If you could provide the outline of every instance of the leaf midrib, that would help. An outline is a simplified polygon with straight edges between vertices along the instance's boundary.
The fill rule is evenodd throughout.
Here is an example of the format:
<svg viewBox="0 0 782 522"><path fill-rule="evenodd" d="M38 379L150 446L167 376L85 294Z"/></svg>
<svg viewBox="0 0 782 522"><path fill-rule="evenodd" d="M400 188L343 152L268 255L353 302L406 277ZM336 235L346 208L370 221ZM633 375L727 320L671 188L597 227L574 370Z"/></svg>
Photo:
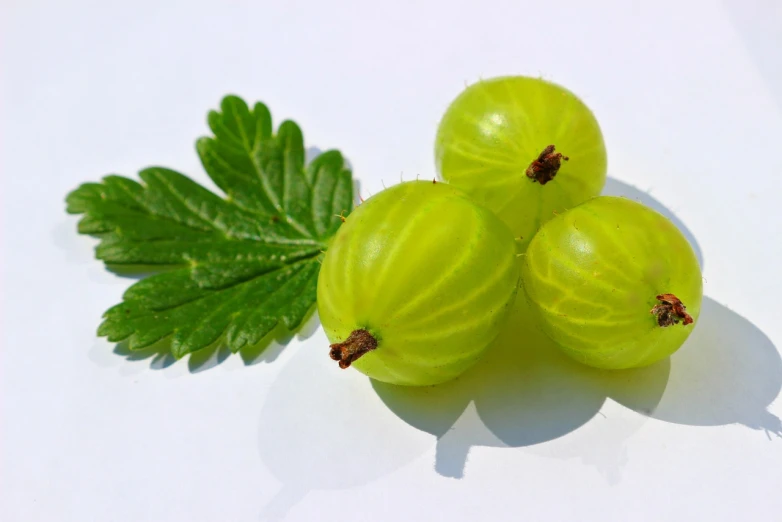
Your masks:
<svg viewBox="0 0 782 522"><path fill-rule="evenodd" d="M239 140L242 144L244 150L248 155L254 168L256 176L260 182L264 192L278 212L286 216L287 222L301 233L309 237L313 237L312 232L288 214L287 210L283 207L282 203L269 185L258 158L262 142L258 138L258 122L254 119L254 126L256 129L256 135L251 146L240 118L236 111L232 111L232 115L241 135ZM285 159L290 149L287 144L282 149L283 155L281 183L283 195L286 189ZM274 136L270 139L275 140L279 146L279 136ZM251 110L250 114L255 115Z"/></svg>

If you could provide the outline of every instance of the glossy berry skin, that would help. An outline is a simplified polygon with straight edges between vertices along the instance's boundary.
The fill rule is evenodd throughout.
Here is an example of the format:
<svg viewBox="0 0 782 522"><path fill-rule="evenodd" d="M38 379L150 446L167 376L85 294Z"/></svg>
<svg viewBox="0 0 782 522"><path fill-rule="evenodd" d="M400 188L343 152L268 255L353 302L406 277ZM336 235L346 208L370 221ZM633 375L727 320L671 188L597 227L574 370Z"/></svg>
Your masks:
<svg viewBox="0 0 782 522"><path fill-rule="evenodd" d="M373 379L399 385L432 385L455 378L477 361L500 331L518 288L519 268L512 234L498 218L457 189L442 183L416 181L399 184L371 197L353 211L338 231L326 253L318 279L317 298L319 317L331 343L344 343L356 331L368 331L377 343L376 348L346 362Z"/></svg>
<svg viewBox="0 0 782 522"><path fill-rule="evenodd" d="M523 258L522 281L532 307L538 313L540 326L566 353L585 364L600 368L619 369L649 365L674 353L684 342L697 325L702 299L702 277L696 255L687 240L671 221L655 211L628 199L616 197L599 197L588 201L556 217L545 224L531 242ZM677 316L665 293L679 299L686 308L678 310L691 317Z"/></svg>
<svg viewBox="0 0 782 522"><path fill-rule="evenodd" d="M541 225L554 216L554 212L561 212L599 194L605 184L607 165L606 152L601 131L593 114L574 94L560 86L541 79L519 76L483 80L468 87L450 105L439 125L435 148L436 164L440 178L467 192L478 202L493 210L509 227L519 241L519 249L523 250ZM530 177L530 168L551 144L555 147L554 153L564 155L551 166L550 176L540 178Z"/></svg>

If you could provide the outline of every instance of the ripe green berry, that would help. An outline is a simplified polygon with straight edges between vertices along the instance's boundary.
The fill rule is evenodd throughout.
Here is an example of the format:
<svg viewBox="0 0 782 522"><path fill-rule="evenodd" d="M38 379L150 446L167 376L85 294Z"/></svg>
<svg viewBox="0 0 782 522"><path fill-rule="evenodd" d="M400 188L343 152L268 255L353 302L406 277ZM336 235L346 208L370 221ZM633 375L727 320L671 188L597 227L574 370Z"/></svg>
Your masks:
<svg viewBox="0 0 782 522"><path fill-rule="evenodd" d="M617 369L645 366L671 355L683 344L697 323L702 299L702 277L695 253L683 234L664 216L638 203L620 197L599 197L588 201L556 217L543 226L531 242L524 256L522 280L532 306L539 315L541 327L567 354L586 364L600 368Z"/></svg>
<svg viewBox="0 0 782 522"><path fill-rule="evenodd" d="M519 249L523 250L541 225L554 216L554 212L561 212L599 194L605 183L607 164L606 153L601 131L593 114L574 94L560 86L541 79L516 76L483 80L467 88L450 105L440 123L437 134L435 152L437 168L442 179L465 191L478 202L493 210L520 240Z"/></svg>
<svg viewBox="0 0 782 522"><path fill-rule="evenodd" d="M343 369L352 366L373 379L400 385L431 385L449 380L459 375L476 362L499 332L517 291L519 275L514 238L505 225L490 211L476 204L466 195L448 184L417 181L396 185L368 199L349 216L337 233L324 258L318 281L317 298L319 315L327 336L332 343L330 354Z"/></svg>

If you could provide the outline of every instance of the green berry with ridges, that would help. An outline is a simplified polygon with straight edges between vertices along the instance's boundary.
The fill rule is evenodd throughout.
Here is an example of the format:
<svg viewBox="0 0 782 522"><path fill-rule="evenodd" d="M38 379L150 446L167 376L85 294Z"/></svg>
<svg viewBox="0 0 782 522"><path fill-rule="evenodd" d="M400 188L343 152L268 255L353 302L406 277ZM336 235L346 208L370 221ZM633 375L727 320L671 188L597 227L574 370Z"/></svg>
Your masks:
<svg viewBox="0 0 782 522"><path fill-rule="evenodd" d="M365 201L349 215L335 236L324 257L318 281L317 300L320 319L331 343L330 354L344 368L353 367L375 380L402 385L433 385L455 378L475 363L500 331L517 292L519 271L513 234L491 211L474 203L467 195L447 184L414 180L391 187Z"/></svg>
<svg viewBox="0 0 782 522"><path fill-rule="evenodd" d="M605 184L607 165L606 151L601 131L593 114L587 106L569 90L543 79L520 76L511 76L483 80L466 88L449 106L438 127L435 150L436 165L441 179L465 191L480 203L491 209L506 223L517 238L520 252L524 249L540 226L553 217L555 212L561 212L599 194Z"/></svg>
<svg viewBox="0 0 782 522"><path fill-rule="evenodd" d="M672 222L652 209L625 198L603 196L592 199L554 218L544 225L532 240L523 258L522 280L533 309L538 313L540 327L569 355L587 365L609 369L619 369L646 366L667 357L679 349L697 324L703 293L701 272L693 248Z"/></svg>

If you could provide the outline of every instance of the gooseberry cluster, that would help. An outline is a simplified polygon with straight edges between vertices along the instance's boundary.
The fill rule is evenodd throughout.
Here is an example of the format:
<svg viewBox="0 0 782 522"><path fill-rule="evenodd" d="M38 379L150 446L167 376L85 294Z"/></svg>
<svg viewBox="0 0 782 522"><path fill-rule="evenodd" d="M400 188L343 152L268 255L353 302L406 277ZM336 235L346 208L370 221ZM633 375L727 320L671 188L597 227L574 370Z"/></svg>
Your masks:
<svg viewBox="0 0 782 522"><path fill-rule="evenodd" d="M435 152L438 180L402 182L366 200L345 221L327 250L318 279L317 310L331 344L330 355L343 368L353 367L376 380L403 385L432 385L456 378L479 359L503 327L515 298L529 299L538 326L567 354L586 365L613 370L649 365L672 354L685 342L698 320L702 297L702 279L697 258L690 244L670 220L651 209L626 198L599 196L606 180L607 158L601 131L591 110L569 90L542 79L517 76L483 80L465 89L449 106L437 130Z"/></svg>

